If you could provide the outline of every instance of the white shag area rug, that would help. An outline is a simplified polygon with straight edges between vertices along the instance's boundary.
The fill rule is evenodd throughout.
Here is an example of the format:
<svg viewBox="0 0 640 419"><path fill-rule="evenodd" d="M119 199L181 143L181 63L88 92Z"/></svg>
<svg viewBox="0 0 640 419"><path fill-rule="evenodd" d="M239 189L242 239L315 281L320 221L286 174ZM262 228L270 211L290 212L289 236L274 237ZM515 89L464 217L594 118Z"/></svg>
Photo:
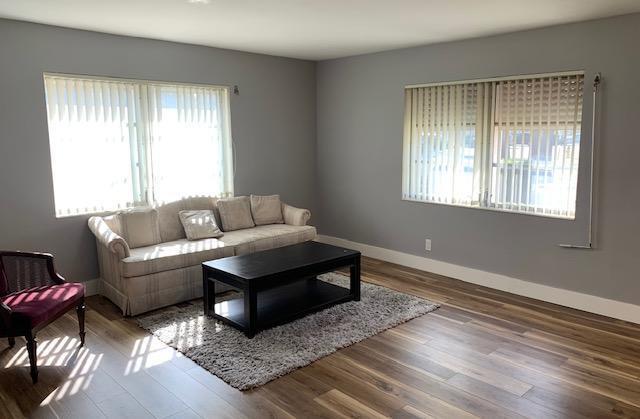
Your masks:
<svg viewBox="0 0 640 419"><path fill-rule="evenodd" d="M183 306L174 306L137 317L135 322L150 332L235 388L246 390L259 386L315 361L336 351L414 318L435 310L440 306L427 300L379 286L361 282L361 301L352 301L339 304L286 324L260 332L253 339L249 339L240 331L203 314L202 304L194 302ZM323 280L347 288L349 287L349 278L336 272L318 276Z"/></svg>

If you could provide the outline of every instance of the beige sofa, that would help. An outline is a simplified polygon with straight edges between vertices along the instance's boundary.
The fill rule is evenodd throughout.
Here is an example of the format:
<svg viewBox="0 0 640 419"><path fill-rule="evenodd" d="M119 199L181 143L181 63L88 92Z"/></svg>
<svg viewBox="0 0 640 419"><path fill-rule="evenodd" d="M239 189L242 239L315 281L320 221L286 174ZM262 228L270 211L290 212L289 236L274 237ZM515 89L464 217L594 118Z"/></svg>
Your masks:
<svg viewBox="0 0 640 419"><path fill-rule="evenodd" d="M188 300L203 297L201 263L208 260L250 253L312 240L316 237L316 228L306 225L310 217L310 211L282 204L284 224L261 225L251 228L226 232L222 237L188 241L178 215L180 210L193 210L212 209L217 219L217 224L221 226L215 198L191 198L155 207L159 232L156 244L134 248L127 244L137 242L135 235L140 228L128 228L123 232L122 213L91 217L88 222L89 227L96 237L101 279L101 293L120 307L124 315L134 315Z"/></svg>

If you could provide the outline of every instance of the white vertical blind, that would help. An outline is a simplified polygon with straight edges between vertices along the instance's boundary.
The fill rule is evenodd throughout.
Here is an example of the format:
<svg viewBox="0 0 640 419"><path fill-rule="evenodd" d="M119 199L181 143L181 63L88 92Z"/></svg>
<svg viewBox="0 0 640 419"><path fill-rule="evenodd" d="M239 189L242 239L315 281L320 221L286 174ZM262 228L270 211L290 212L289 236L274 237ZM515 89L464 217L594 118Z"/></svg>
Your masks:
<svg viewBox="0 0 640 419"><path fill-rule="evenodd" d="M99 212L174 200L189 196L225 196L233 194L233 170L232 147L229 123L229 96L226 88L93 78L45 74L45 82L56 213L61 216Z"/></svg>
<svg viewBox="0 0 640 419"><path fill-rule="evenodd" d="M155 202L168 202L187 196L209 195L214 196L226 196L232 193L231 173L232 169L231 143L225 140L229 137L226 114L228 99L226 90L191 86L175 85L150 84L142 89L149 105L149 123L153 194Z"/></svg>
<svg viewBox="0 0 640 419"><path fill-rule="evenodd" d="M512 211L570 218L574 218L577 182L584 77L582 73L564 73L556 76L539 76L411 87L405 89L405 122L403 154L403 198L410 200L483 207Z"/></svg>
<svg viewBox="0 0 640 419"><path fill-rule="evenodd" d="M483 85L473 84L459 84L407 89L405 99L405 159L404 163L405 181L404 197L407 199L448 203L470 204L477 199L480 183L479 179L482 154L475 139L477 113L482 111L485 101Z"/></svg>
<svg viewBox="0 0 640 419"><path fill-rule="evenodd" d="M496 208L524 212L552 215L571 218L575 217L575 205L579 156L584 78L582 74L574 75L503 81L497 83L494 123L494 141L492 145L493 165L491 181L491 205Z"/></svg>
<svg viewBox="0 0 640 419"><path fill-rule="evenodd" d="M137 173L132 172L131 147L136 147L135 125L136 121L134 109L137 95L137 87L131 83L46 77L45 82L51 157L56 211L58 216L70 215L130 207L142 199L134 186L138 182Z"/></svg>

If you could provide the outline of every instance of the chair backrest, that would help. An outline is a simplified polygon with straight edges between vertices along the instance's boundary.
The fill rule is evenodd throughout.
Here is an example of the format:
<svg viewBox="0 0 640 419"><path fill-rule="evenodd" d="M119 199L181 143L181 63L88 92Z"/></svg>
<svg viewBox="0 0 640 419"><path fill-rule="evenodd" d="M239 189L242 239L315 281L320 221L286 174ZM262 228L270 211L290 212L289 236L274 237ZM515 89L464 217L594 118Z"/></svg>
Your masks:
<svg viewBox="0 0 640 419"><path fill-rule="evenodd" d="M1 258L0 260L0 296L3 296L9 293L8 290L8 281L2 265Z"/></svg>
<svg viewBox="0 0 640 419"><path fill-rule="evenodd" d="M0 253L0 295L4 295L31 288L50 284L50 273L47 259L42 257L14 254L10 253Z"/></svg>

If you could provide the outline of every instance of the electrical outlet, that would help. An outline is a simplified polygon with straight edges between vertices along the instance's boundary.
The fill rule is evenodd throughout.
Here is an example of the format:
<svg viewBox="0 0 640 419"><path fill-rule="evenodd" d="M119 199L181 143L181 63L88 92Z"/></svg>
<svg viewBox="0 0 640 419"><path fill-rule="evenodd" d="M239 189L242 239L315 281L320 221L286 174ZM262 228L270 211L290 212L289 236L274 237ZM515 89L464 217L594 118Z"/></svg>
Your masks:
<svg viewBox="0 0 640 419"><path fill-rule="evenodd" d="M431 239L426 239L425 242L425 250L429 252L431 251L431 245L432 247Z"/></svg>

